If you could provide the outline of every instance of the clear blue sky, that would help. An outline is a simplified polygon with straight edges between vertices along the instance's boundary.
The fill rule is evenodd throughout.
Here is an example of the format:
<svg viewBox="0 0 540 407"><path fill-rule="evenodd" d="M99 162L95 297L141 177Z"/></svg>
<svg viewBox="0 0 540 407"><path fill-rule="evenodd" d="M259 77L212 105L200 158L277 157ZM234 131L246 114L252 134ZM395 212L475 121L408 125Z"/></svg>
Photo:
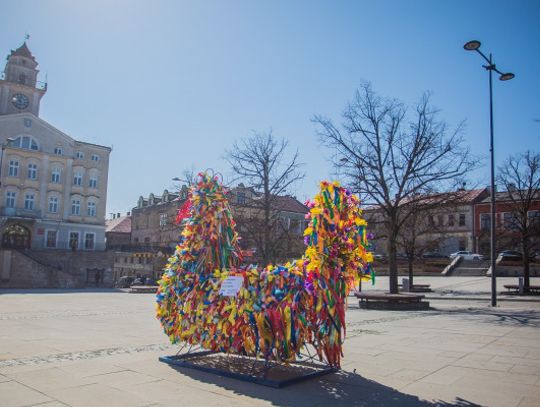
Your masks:
<svg viewBox="0 0 540 407"><path fill-rule="evenodd" d="M480 39L483 51L492 52L499 68L516 73L514 81L494 83L496 159L499 163L509 154L540 146L540 92L540 1L216 1L68 1L16 1L0 0L0 56L21 45L26 32L30 33L29 47L39 61L42 77L48 73L49 90L42 101L41 117L78 140L113 146L109 177L108 212L125 212L135 205L139 195L158 193L173 186L171 179L193 165L198 169L210 167L227 174L228 168L222 157L235 139L272 128L276 136L288 139L292 147L298 147L309 177L294 191L301 200L315 193L318 181L333 173L326 159L333 153L320 147L310 118L317 113L337 119L361 81L370 81L378 93L414 103L425 90L432 91L434 104L442 110L442 117L451 124L467 119L465 136L474 153L487 157L489 136L488 107L488 77L477 54L465 52L461 47L469 39ZM488 166L474 174L478 182L488 184Z"/></svg>

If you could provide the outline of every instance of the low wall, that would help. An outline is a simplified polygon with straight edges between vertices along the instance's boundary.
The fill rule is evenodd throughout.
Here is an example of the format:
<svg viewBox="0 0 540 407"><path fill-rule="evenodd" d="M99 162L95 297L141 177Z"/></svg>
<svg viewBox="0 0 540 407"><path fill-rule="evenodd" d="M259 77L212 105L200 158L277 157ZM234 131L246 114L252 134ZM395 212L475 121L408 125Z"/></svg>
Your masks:
<svg viewBox="0 0 540 407"><path fill-rule="evenodd" d="M434 276L441 275L442 271L450 264L451 260L449 259L417 259L413 265L413 272L416 277L417 275L424 276ZM375 260L372 265L377 275L384 276L388 275L388 261L377 261ZM397 263L398 273L399 276L408 276L408 263L400 259Z"/></svg>
<svg viewBox="0 0 540 407"><path fill-rule="evenodd" d="M98 283L99 287L113 287L112 272L114 260L114 252L77 252L56 250L52 251L28 250L22 251L5 249L0 251L0 288L80 288L96 286L95 269L104 271Z"/></svg>

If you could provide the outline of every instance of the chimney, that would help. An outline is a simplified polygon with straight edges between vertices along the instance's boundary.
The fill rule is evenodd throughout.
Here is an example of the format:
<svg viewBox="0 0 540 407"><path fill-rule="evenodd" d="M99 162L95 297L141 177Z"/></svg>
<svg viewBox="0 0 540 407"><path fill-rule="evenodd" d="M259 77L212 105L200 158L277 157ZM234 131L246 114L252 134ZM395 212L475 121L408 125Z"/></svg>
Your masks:
<svg viewBox="0 0 540 407"><path fill-rule="evenodd" d="M509 183L507 186L508 193L509 192L515 192L516 190L516 185L513 183Z"/></svg>
<svg viewBox="0 0 540 407"><path fill-rule="evenodd" d="M126 216L131 216L131 213L128 211L126 214Z"/></svg>
<svg viewBox="0 0 540 407"><path fill-rule="evenodd" d="M120 218L121 217L121 213L117 213L117 218Z"/></svg>

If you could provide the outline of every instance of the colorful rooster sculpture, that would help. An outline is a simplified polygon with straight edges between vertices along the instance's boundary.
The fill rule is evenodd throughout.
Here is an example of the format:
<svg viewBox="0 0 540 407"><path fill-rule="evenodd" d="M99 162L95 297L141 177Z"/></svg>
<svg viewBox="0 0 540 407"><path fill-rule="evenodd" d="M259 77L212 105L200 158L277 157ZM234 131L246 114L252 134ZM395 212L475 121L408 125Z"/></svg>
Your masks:
<svg viewBox="0 0 540 407"><path fill-rule="evenodd" d="M179 211L179 219L185 217L181 241L164 271L157 294L157 316L172 343L186 342L208 350L249 356L287 363L295 361L303 347L308 344L314 347L320 360L333 367L339 367L345 333L345 311L347 295L359 278L373 278L370 267L371 255L367 250L366 223L361 217L358 198L337 183L321 182L321 192L309 203L308 226L304 234L307 247L302 259L283 265L271 265L261 269L251 266L241 266L242 259L235 227L225 190L216 177L199 173L198 182L190 191L186 205Z"/></svg>

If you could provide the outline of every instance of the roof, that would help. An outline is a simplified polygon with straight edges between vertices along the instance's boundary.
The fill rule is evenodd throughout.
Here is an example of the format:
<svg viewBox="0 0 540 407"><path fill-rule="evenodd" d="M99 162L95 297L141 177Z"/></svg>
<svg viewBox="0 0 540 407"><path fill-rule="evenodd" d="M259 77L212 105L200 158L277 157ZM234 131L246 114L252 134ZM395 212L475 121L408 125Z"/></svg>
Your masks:
<svg viewBox="0 0 540 407"><path fill-rule="evenodd" d="M306 213L309 211L308 207L300 202L295 198L291 196L273 196L273 205L275 209L288 212Z"/></svg>
<svg viewBox="0 0 540 407"><path fill-rule="evenodd" d="M73 139L74 138L70 136L46 121L30 112L22 112L20 113L15 113L7 115L0 115L0 121L13 121L26 117L42 125L58 135L64 139L66 143L72 143L76 145L82 144L100 148L105 150L112 151L112 148L105 146L86 142Z"/></svg>
<svg viewBox="0 0 540 407"><path fill-rule="evenodd" d="M11 50L11 52L8 58L12 56L19 56L28 58L36 62L35 58L34 57L27 46L26 42L24 42L20 47L15 50Z"/></svg>
<svg viewBox="0 0 540 407"><path fill-rule="evenodd" d="M110 219L106 220L106 233L131 233L131 226L132 220L131 216L118 217L120 218Z"/></svg>
<svg viewBox="0 0 540 407"><path fill-rule="evenodd" d="M515 200L518 201L522 198L519 197L518 191L505 191L501 192L496 192L495 196L495 200L499 202L511 201L511 197L510 194L513 194ZM536 190L534 196L533 200L540 200L540 190ZM483 203L487 203L491 202L491 198L489 194L486 198L481 201ZM523 190L524 193L528 190Z"/></svg>
<svg viewBox="0 0 540 407"><path fill-rule="evenodd" d="M414 202L420 205L428 205L459 204L472 204L481 201L486 194L489 195L486 188L481 189L465 190L464 189L456 191L444 192L433 194L425 194L417 196L409 196L401 201L400 205L405 205L409 203ZM379 209L380 205L373 204L362 208L366 211L374 211Z"/></svg>

